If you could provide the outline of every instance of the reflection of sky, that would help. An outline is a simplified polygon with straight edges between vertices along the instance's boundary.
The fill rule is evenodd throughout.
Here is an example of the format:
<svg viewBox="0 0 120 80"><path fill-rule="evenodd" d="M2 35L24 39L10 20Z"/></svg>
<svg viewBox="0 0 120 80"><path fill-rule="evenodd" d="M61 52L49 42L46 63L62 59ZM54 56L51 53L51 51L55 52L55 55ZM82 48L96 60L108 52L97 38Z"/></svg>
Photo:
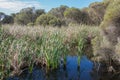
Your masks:
<svg viewBox="0 0 120 80"><path fill-rule="evenodd" d="M92 62L88 60L85 56L83 56L80 64L80 71L77 70L77 64L78 66L77 61L77 57L75 56L71 57L73 56L68 56L67 59L67 64L66 68L67 66L66 70L63 70L63 68L58 69L58 70L51 71L47 74L49 75L45 75L45 70L40 69L36 68L34 68L33 73L30 75L26 75L29 73L25 73L24 76L19 80L92 80L92 78L90 74L91 69L92 71L93 64ZM18 78L14 79L7 79L10 80L18 80Z"/></svg>
<svg viewBox="0 0 120 80"><path fill-rule="evenodd" d="M67 71L69 79L67 80L92 80L90 73L91 69L92 71L92 66L93 66L92 62L89 61L85 56L83 57L82 58L80 65L80 71L77 71L77 57L73 56L75 57L70 57L70 55L67 59L68 63L67 67Z"/></svg>
<svg viewBox="0 0 120 80"><path fill-rule="evenodd" d="M67 69L68 77L69 79L67 80L74 80L72 79L77 80L79 78L79 74L76 73L78 73L77 68L77 57L76 56L70 57L72 56L68 56L67 59Z"/></svg>
<svg viewBox="0 0 120 80"><path fill-rule="evenodd" d="M85 57L83 57L81 61L80 67L82 71L83 70L80 76L80 80L92 80L90 73L92 69L93 65L94 64Z"/></svg>

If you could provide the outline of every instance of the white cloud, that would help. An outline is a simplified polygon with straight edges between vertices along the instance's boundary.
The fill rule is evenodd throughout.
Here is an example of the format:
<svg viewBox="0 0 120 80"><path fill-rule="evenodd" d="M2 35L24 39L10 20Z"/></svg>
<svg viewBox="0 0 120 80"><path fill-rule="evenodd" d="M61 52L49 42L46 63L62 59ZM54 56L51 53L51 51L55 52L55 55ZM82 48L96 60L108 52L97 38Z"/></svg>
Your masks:
<svg viewBox="0 0 120 80"><path fill-rule="evenodd" d="M23 8L28 7L35 7L40 8L41 7L40 2L34 0L30 1L26 1L14 0L0 0L0 8L2 9L6 9L12 11L18 11Z"/></svg>

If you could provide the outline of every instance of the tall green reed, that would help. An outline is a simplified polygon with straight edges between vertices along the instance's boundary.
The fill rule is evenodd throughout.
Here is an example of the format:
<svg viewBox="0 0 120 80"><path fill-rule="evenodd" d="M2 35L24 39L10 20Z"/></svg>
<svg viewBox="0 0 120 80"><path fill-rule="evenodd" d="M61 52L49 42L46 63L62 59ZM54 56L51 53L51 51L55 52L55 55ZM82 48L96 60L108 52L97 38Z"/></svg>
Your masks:
<svg viewBox="0 0 120 80"><path fill-rule="evenodd" d="M85 51L86 42L87 34L88 32L86 30L82 30L84 31L79 32L77 36L78 45L77 46L77 51L78 55L77 53L78 57L78 67L80 67L80 62L81 58Z"/></svg>
<svg viewBox="0 0 120 80"><path fill-rule="evenodd" d="M65 54L66 53L65 50L63 50L65 46L64 47L63 41L64 39L62 35L58 32L54 32L54 33L50 35L47 33L48 34L44 36L43 39L41 49L41 54L42 52L45 56L46 62L48 68L52 67L53 69L58 67L61 56L63 56L64 53ZM67 55L64 55L64 57L65 56Z"/></svg>
<svg viewBox="0 0 120 80"><path fill-rule="evenodd" d="M6 26L2 28L0 31L0 65L2 65L2 66L0 66L2 70L0 73L0 76L4 76L7 74L11 73L18 74L22 72L22 67L23 67L27 66L29 70L30 74L32 72L34 65L34 64L41 63L41 65L45 64L48 69L55 69L59 66L61 58L63 58L64 64L65 66L66 64L66 56L69 55L70 55L71 51L75 51L75 54L73 54L78 56L78 65L80 65L80 60L82 55L83 55L85 48L84 50L86 43L86 37L87 37L89 33L93 34L97 32L97 30L96 28L91 29L91 30L84 26L80 28L80 27L73 28L69 27L57 29L58 28L45 28L33 27L35 28L29 27L31 28L15 26L14 27L10 26ZM12 67L14 68L11 72L10 69ZM95 32L94 30L95 29ZM4 63L5 62L7 63ZM3 68L2 67L3 65ZM6 66L8 67L5 67ZM2 75L1 73L2 72Z"/></svg>

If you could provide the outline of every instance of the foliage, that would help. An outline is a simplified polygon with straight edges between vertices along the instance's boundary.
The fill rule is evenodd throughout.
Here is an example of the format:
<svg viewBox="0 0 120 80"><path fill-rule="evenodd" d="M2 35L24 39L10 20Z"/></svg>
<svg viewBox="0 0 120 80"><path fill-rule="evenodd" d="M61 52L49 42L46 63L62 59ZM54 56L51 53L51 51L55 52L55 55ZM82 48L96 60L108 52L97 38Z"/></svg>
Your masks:
<svg viewBox="0 0 120 80"><path fill-rule="evenodd" d="M118 22L117 21L119 20L120 14L119 16L120 8L120 4L119 6L120 2L119 0L111 0L109 3L109 5L106 12L102 26L103 27L107 27L108 25L112 25L110 23L117 25L118 25ZM115 24L116 21L117 24Z"/></svg>
<svg viewBox="0 0 120 80"><path fill-rule="evenodd" d="M69 8L70 7L64 6L66 5L61 5L61 6L56 8L52 8L48 13L49 14L51 14L58 18L63 19L64 18L64 14L65 10Z"/></svg>
<svg viewBox="0 0 120 80"><path fill-rule="evenodd" d="M70 20L70 22L80 23L81 13L81 11L79 9L75 8L70 8L66 9L66 11L64 12L64 16L69 20Z"/></svg>
<svg viewBox="0 0 120 80"><path fill-rule="evenodd" d="M38 19L36 18L43 14L45 14L45 10L43 9L39 9L35 10L35 19Z"/></svg>
<svg viewBox="0 0 120 80"><path fill-rule="evenodd" d="M118 42L115 48L117 48L115 50L118 55L120 55L120 41L118 41Z"/></svg>
<svg viewBox="0 0 120 80"><path fill-rule="evenodd" d="M120 13L119 15L120 11L120 4L119 6L120 2L119 0L112 0L108 2L110 3L109 4L107 8L106 13L104 17L104 19L101 25L101 29L103 30L104 34L107 38L109 42L113 45L116 45L117 43L117 39L120 35L120 29L119 28L120 24L119 19L120 21Z"/></svg>
<svg viewBox="0 0 120 80"><path fill-rule="evenodd" d="M34 64L38 65L41 64L40 66L45 65L46 65L46 68L50 69L54 69L58 67L60 63L59 63L61 58L65 59L64 60L64 64L66 64L66 56L71 54L78 55L79 57L78 63L79 65L80 57L82 56L85 49L86 41L86 39L88 35L88 33L94 34L95 28L97 27L95 27L92 29L89 28L84 25L81 25L81 27L72 28L74 27L55 28L49 27L50 28L38 27L27 27L15 26L10 26L6 25L5 27L4 25L0 31L0 66L1 64L0 69L2 69L1 72L0 76L4 77L11 74L15 75L19 75L22 71L24 66L30 66L28 67L31 73ZM13 68L12 72L11 70L10 72L10 68ZM7 63L4 63L5 62Z"/></svg>
<svg viewBox="0 0 120 80"><path fill-rule="evenodd" d="M106 11L106 9L108 5L104 2L93 2L95 3L91 3L89 6L88 13L90 18L92 22L92 24L101 25L99 24L103 21L104 15Z"/></svg>
<svg viewBox="0 0 120 80"><path fill-rule="evenodd" d="M103 20L104 15L107 7L110 2L110 1L107 0L106 2L106 0L102 2L96 2L89 5L91 6L82 9L74 8L75 7L69 8L68 6L62 5L56 8L52 8L47 14L47 15L51 15L57 18L58 19L55 19L51 21L50 20L50 25L53 26L57 26L55 25L59 26L61 25L65 26L71 24L79 24L77 25L81 24L94 25L99 25ZM41 16L39 15L45 14L45 10L43 9L36 9L33 7L26 7L28 8L24 8L20 10L21 11L15 14L15 13L10 14L12 15L10 16L7 15L5 21L4 19L4 23L8 24L11 23L16 23L22 25L27 25L29 23L33 23L35 24L37 18ZM47 21L42 21L44 22L40 24L48 25L48 21L46 22ZM59 21L59 25L58 23Z"/></svg>
<svg viewBox="0 0 120 80"><path fill-rule="evenodd" d="M44 14L40 16L39 16L36 21L36 24L44 26L50 25L53 26L61 26L61 22L60 19L55 17L55 16L48 14Z"/></svg>
<svg viewBox="0 0 120 80"><path fill-rule="evenodd" d="M2 15L3 16L4 16L3 20L1 21L0 22L2 24L13 24L14 22L14 21L13 17L5 14L1 12L0 13L0 19Z"/></svg>
<svg viewBox="0 0 120 80"><path fill-rule="evenodd" d="M82 9L81 10L81 23L84 24L89 25L93 25L93 20L92 22L91 18L89 14L89 10L88 12L89 8L84 8Z"/></svg>
<svg viewBox="0 0 120 80"><path fill-rule="evenodd" d="M20 13L17 14L15 18L15 22L21 25L26 25L31 22L33 22L33 9L31 8L24 8L26 9L22 9L20 12Z"/></svg>
<svg viewBox="0 0 120 80"><path fill-rule="evenodd" d="M15 22L16 23L22 25L27 25L27 24L32 22L33 24L35 22L36 18L40 15L45 13L43 9L34 10L36 9L33 7L27 7L29 8L25 8L20 11L20 12L15 15L15 20L14 18Z"/></svg>
<svg viewBox="0 0 120 80"><path fill-rule="evenodd" d="M11 16L6 15L2 22L2 24L13 24L14 22L13 17Z"/></svg>
<svg viewBox="0 0 120 80"><path fill-rule="evenodd" d="M32 23L28 23L27 26L34 26L34 23L30 22Z"/></svg>

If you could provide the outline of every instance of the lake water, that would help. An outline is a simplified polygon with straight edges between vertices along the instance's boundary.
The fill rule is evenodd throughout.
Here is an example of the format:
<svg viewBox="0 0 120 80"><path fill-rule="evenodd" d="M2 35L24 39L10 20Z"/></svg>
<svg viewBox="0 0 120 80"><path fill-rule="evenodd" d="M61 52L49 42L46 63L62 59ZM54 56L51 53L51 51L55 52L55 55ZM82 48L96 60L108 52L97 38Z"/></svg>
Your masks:
<svg viewBox="0 0 120 80"><path fill-rule="evenodd" d="M41 69L37 67L34 68L32 73L30 75L27 70L25 71L24 72L21 76L17 77L11 77L6 80L96 80L95 76L93 79L93 76L91 74L93 67L93 63L89 60L88 60L86 56L83 56L81 60L80 67L80 69L78 69L77 58L77 56L67 56L67 62L66 69L64 69L62 65L61 65L59 69L53 70L46 73L46 70L45 69Z"/></svg>

